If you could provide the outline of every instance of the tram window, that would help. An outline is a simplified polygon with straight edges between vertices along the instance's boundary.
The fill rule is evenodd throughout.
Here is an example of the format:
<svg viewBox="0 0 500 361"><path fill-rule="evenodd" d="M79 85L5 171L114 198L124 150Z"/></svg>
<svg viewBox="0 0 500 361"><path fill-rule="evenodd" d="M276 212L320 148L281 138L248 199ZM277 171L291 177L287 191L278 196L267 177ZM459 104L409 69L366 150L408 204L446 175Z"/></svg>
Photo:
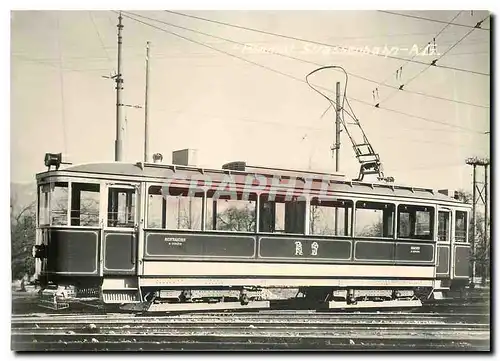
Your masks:
<svg viewBox="0 0 500 361"><path fill-rule="evenodd" d="M51 225L67 225L68 219L67 215L68 211L68 182L56 182L50 184L50 203L49 210L50 208Z"/></svg>
<svg viewBox="0 0 500 361"><path fill-rule="evenodd" d="M394 234L394 221L395 207L393 204L385 203L362 201L356 201L355 220L355 235L363 237L381 237L392 238Z"/></svg>
<svg viewBox="0 0 500 361"><path fill-rule="evenodd" d="M275 215L275 219L274 232L280 233L284 233L285 231L286 206L285 203L277 202L275 202L274 205Z"/></svg>
<svg viewBox="0 0 500 361"><path fill-rule="evenodd" d="M270 201L263 195L260 200L259 225L259 232L279 232L284 230L284 210L282 206L277 207L276 202Z"/></svg>
<svg viewBox="0 0 500 361"><path fill-rule="evenodd" d="M313 198L310 205L309 226L309 234L314 235L327 235L350 236L351 232L352 216L353 202L349 200L322 200L317 198ZM335 219L337 214L337 222Z"/></svg>
<svg viewBox="0 0 500 361"><path fill-rule="evenodd" d="M441 242L449 242L450 240L450 212L440 211L438 213L438 240Z"/></svg>
<svg viewBox="0 0 500 361"><path fill-rule="evenodd" d="M147 224L147 228L166 228L166 199L163 197L160 186L150 186L148 190L148 201Z"/></svg>
<svg viewBox="0 0 500 361"><path fill-rule="evenodd" d="M244 197L242 193L238 193L236 196L222 195L215 198L216 192L208 192L207 197L206 230L216 230L238 232L255 232L256 222L256 194L247 195Z"/></svg>
<svg viewBox="0 0 500 361"><path fill-rule="evenodd" d="M100 184L82 183L72 183L71 190L71 226L99 226Z"/></svg>
<svg viewBox="0 0 500 361"><path fill-rule="evenodd" d="M166 209L166 226L168 229L179 230L201 230L203 198L203 193L201 192L194 194L194 196L190 196L187 189L175 188L170 188L167 196Z"/></svg>
<svg viewBox="0 0 500 361"><path fill-rule="evenodd" d="M398 205L398 238L405 238L427 240L433 240L434 224L434 210L432 207L409 205Z"/></svg>
<svg viewBox="0 0 500 361"><path fill-rule="evenodd" d="M461 211L456 211L456 215L455 217L456 221L455 226L455 240L458 242L467 242L467 212Z"/></svg>
<svg viewBox="0 0 500 361"><path fill-rule="evenodd" d="M49 184L39 185L38 204L38 211L39 225L46 225L50 224L49 200L50 186Z"/></svg>
<svg viewBox="0 0 500 361"><path fill-rule="evenodd" d="M403 238L409 238L411 233L410 228L410 214L407 212L400 212L398 216L399 224L398 233L398 237Z"/></svg>
<svg viewBox="0 0 500 361"><path fill-rule="evenodd" d="M125 227L129 228L135 226L135 189L127 188L110 188L108 196L108 227Z"/></svg>
<svg viewBox="0 0 500 361"><path fill-rule="evenodd" d="M264 193L260 199L260 212L259 231L262 232L285 233L305 234L305 216L306 202L293 199L289 201L283 195L278 195L273 199Z"/></svg>

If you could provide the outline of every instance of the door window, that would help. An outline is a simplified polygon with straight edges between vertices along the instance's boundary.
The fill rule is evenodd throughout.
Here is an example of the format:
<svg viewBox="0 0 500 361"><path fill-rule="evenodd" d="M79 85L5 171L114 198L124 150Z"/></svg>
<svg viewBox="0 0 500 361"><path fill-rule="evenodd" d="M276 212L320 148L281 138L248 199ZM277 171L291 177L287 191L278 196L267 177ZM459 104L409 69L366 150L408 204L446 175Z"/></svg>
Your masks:
<svg viewBox="0 0 500 361"><path fill-rule="evenodd" d="M467 212L461 211L456 211L455 236L455 240L458 242L467 242Z"/></svg>
<svg viewBox="0 0 500 361"><path fill-rule="evenodd" d="M135 225L135 211L136 203L135 188L116 188L109 188L108 201L108 227L114 227L133 228Z"/></svg>
<svg viewBox="0 0 500 361"><path fill-rule="evenodd" d="M450 212L444 211L439 211L438 214L438 241L440 242L444 242L449 243L450 241Z"/></svg>

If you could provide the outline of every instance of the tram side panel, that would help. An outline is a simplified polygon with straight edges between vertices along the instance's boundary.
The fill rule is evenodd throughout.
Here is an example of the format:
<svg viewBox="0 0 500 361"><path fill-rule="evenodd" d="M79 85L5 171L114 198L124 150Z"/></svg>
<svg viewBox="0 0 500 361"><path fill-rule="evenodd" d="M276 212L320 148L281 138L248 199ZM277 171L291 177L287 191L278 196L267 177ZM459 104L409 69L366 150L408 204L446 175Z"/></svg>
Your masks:
<svg viewBox="0 0 500 361"><path fill-rule="evenodd" d="M99 276L99 261L100 253L99 249L100 237L98 229L90 229L80 230L56 228L42 228L40 231L41 241L38 247L39 251L37 255L42 261L42 280L47 283L52 282L56 284L64 279L66 283L70 283L76 279L88 280Z"/></svg>
<svg viewBox="0 0 500 361"><path fill-rule="evenodd" d="M430 286L434 275L434 245L409 242L398 242L386 240L369 240L313 238L309 237L238 235L211 233L211 234L162 231L155 230L145 232L144 263L144 277L150 280L155 277L162 278L165 285L175 278L177 285L183 277L189 284L193 284L193 278L197 278L201 286L209 283L230 286L230 278L239 278L238 284L245 281L251 286L254 279L269 279L265 283L270 286L291 285L295 286L348 284L348 280L340 283L335 279L356 279L356 285L384 284L385 279L399 280L399 286L405 286L405 279L422 280L421 286Z"/></svg>
<svg viewBox="0 0 500 361"><path fill-rule="evenodd" d="M470 279L470 266L471 262L472 254L471 246L467 244L454 244L453 247L454 256L453 259L453 272L451 284L451 288L463 288L469 283Z"/></svg>
<svg viewBox="0 0 500 361"><path fill-rule="evenodd" d="M99 230L75 230L51 229L47 231L49 235L48 244L48 256L47 271L57 274L92 275L99 275L98 267L99 247Z"/></svg>

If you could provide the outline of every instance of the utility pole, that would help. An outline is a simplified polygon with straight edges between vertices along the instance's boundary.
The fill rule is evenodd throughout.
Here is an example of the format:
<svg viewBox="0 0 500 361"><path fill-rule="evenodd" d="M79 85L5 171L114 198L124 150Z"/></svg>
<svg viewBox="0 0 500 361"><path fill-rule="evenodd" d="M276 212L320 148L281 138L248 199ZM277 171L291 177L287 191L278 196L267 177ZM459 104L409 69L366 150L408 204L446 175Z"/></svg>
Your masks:
<svg viewBox="0 0 500 361"><path fill-rule="evenodd" d="M115 78L116 84L116 128L115 151L115 161L123 161L123 131L124 123L123 125L122 106L121 93L123 89L123 82L121 65L122 49L122 36L121 34L123 29L121 11L118 18L118 43L117 66L117 74Z"/></svg>
<svg viewBox="0 0 500 361"><path fill-rule="evenodd" d="M466 164L473 166L473 184L472 223L471 246L472 252L470 276L471 278L471 282L470 286L474 288L475 267L477 254L476 249L476 218L477 204L480 199L483 203L485 212L484 217L484 231L481 250L484 256L487 256L488 213L488 198L487 200L488 193L487 189L488 185L488 179L487 175L489 160L487 159L480 159L476 157L466 159ZM479 186L480 182L477 182L476 175L477 166L483 166L484 170L485 179L482 190ZM482 279L481 283L484 284L485 280L486 270L485 259L483 259L480 265Z"/></svg>
<svg viewBox="0 0 500 361"><path fill-rule="evenodd" d="M336 135L334 148L335 150L335 171L338 172L340 168L339 163L340 139L340 126L341 118L340 113L341 115L340 94L340 82L336 82L336 99L335 108L336 116L335 129ZM334 227L335 235L338 235L338 207L335 207L335 223Z"/></svg>
<svg viewBox="0 0 500 361"><path fill-rule="evenodd" d="M145 92L145 101L144 105L145 109L145 118L144 141L144 162L148 161L149 144L148 131L148 115L149 105L148 101L149 97L149 55L150 43L149 40L146 44L146 69Z"/></svg>
<svg viewBox="0 0 500 361"><path fill-rule="evenodd" d="M489 253L489 249L487 252L487 245L489 225L488 222L489 217L488 212L488 164L484 164L484 207L485 211L484 220L483 248L485 256ZM486 282L486 263L482 261L482 275L481 284L484 286ZM490 244L488 248L492 247L490 242Z"/></svg>
<svg viewBox="0 0 500 361"><path fill-rule="evenodd" d="M475 267L476 263L475 260L476 254L475 250L476 226L476 198L477 200L476 193L476 164L472 162L473 168L473 198L472 221L472 234L471 245L472 255L471 278L471 285L473 288L474 284L475 272Z"/></svg>

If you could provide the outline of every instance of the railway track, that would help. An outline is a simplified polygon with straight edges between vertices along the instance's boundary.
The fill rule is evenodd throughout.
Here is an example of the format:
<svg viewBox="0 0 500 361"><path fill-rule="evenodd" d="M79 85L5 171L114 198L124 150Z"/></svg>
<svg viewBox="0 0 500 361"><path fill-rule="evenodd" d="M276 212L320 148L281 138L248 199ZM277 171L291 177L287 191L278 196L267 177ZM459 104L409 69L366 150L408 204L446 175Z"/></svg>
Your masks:
<svg viewBox="0 0 500 361"><path fill-rule="evenodd" d="M338 349L349 350L398 349L418 350L433 349L460 350L489 350L489 316L485 314L449 314L389 312L355 314L351 313L332 313L301 311L267 311L256 313L217 313L165 316L135 317L131 315L45 315L15 316L12 320L12 348L16 350L127 350L218 349Z"/></svg>
<svg viewBox="0 0 500 361"><path fill-rule="evenodd" d="M45 312L33 305L29 298L19 298L12 317L12 349L19 351L67 351L85 350L89 351L186 350L353 350L423 350L486 351L490 349L490 314L488 295L474 293L465 299L434 302L413 310L328 311L300 309L293 310L275 309L256 311L184 313L176 314L156 314L106 313L102 310L91 307Z"/></svg>

